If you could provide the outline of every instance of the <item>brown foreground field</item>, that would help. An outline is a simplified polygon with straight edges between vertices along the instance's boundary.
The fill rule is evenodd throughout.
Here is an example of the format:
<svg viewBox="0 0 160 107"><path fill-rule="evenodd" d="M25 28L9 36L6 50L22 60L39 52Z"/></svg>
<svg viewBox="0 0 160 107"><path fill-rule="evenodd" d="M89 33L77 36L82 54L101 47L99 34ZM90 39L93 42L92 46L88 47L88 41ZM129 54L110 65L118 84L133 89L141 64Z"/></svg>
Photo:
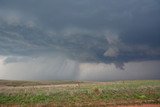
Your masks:
<svg viewBox="0 0 160 107"><path fill-rule="evenodd" d="M160 80L156 80L126 81L104 82L93 82L59 81L16 81L0 80L0 107L8 107L12 106L16 107L25 106L49 107L54 106L89 106L93 106L98 107L96 106L126 107L124 106L131 107L160 107Z"/></svg>

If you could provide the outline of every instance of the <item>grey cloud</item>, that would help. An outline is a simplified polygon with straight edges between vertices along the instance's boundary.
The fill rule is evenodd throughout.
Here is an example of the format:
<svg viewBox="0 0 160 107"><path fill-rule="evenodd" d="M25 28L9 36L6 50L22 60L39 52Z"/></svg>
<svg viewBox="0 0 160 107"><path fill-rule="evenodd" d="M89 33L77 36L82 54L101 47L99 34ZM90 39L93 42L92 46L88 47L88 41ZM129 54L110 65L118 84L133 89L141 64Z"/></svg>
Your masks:
<svg viewBox="0 0 160 107"><path fill-rule="evenodd" d="M44 0L13 0L15 1L7 0L0 0L0 54L9 58L4 62L8 63L19 62L23 62L21 58L20 59L17 57L30 57L29 60L40 56L44 56L50 54L56 54L57 57L65 55L66 58L81 63L114 63L116 67L121 68L121 69L125 68L125 63L135 61L156 60L160 60L160 30L159 32L160 24L160 3L156 0L120 0L116 1L110 0L66 0ZM8 56L13 56L18 58L12 58ZM24 58L24 60L28 60Z"/></svg>
<svg viewBox="0 0 160 107"><path fill-rule="evenodd" d="M27 80L84 80L100 81L113 80L126 80L139 79L137 80L144 79L159 79L160 75L159 70L160 66L159 68L160 61L155 61L157 60L151 61L133 62L125 63L125 70L121 69L117 69L113 63L109 64L101 63L79 63L72 60L68 60L65 56L57 57L57 55L50 55L46 56L42 56L38 57L35 59L30 60L27 62L21 62L11 63L5 64L0 64L0 78L2 79L6 79ZM1 63L1 59L0 62Z"/></svg>
<svg viewBox="0 0 160 107"><path fill-rule="evenodd" d="M4 64L0 64L0 78L3 79L3 78L8 79L28 80L76 80L79 72L79 66L78 68L79 63L75 61L67 59L64 55L58 56L58 58L56 54L51 54L53 55L46 55L44 56L42 55L38 57L34 58L14 57L12 57L4 59L6 63ZM25 61L23 60L24 58L25 60Z"/></svg>
<svg viewBox="0 0 160 107"><path fill-rule="evenodd" d="M159 79L160 74L159 71L159 61L143 61L141 62L133 62L125 63L125 70L121 69L117 69L114 65L115 64L107 64L99 63L89 64L91 63L82 64L80 67L81 72L80 73L79 78L82 80L89 80L98 81L115 80L132 80L136 79L140 80L147 79Z"/></svg>
<svg viewBox="0 0 160 107"><path fill-rule="evenodd" d="M5 59L3 62L4 64L15 63L23 62L27 62L31 60L33 60L35 59L31 57L21 56L9 56L6 58Z"/></svg>
<svg viewBox="0 0 160 107"><path fill-rule="evenodd" d="M6 35L0 37L1 41L0 46L1 44L1 54L11 54L28 55L46 53L51 53L57 51L65 53L70 58L75 60L84 61L89 61L106 62L113 61L119 59L119 61L123 62L132 60L132 54L129 57L130 53L135 53L133 54L135 59L137 55L138 57L137 61L141 55L146 55L146 57L153 56L159 56L159 47L157 48L151 47L147 45L146 46L140 45L139 44L134 46L134 45L127 44L121 40L119 34L106 33L106 31L101 31L101 32L85 29L73 27L66 28L59 31L53 30L46 30L41 27L37 26L31 27L31 28L26 26L22 24L17 26L8 24L5 23L1 29L1 35ZM122 56L125 57L126 54L128 56L126 60L124 61L118 58L120 57ZM106 59L112 57L116 57L112 59Z"/></svg>
<svg viewBox="0 0 160 107"><path fill-rule="evenodd" d="M122 47L122 44L120 40L117 35L110 33L108 34L107 35L107 40L109 47L105 53L104 52L104 56L109 57L117 57L119 54L119 47ZM109 36L108 37L108 35L109 35Z"/></svg>
<svg viewBox="0 0 160 107"><path fill-rule="evenodd" d="M152 13L156 13L159 9L159 5L156 0L151 0L153 1L147 0L141 0L141 2L138 1L140 0L121 0L117 1L107 0L99 0L101 1L93 0L84 0L80 1L76 0L67 0L69 1L61 0L62 1L54 0L45 0L47 1L39 0L30 0L24 1L26 0L7 1L1 0L2 4L1 2L2 7L6 8L10 8L24 11L26 13L33 14L37 16L40 20L48 26L55 28L63 28L68 26L68 25L72 26L76 25L78 27L88 28L95 29L103 29L107 28L108 29L123 30L128 28L132 21L136 21L136 23L140 20L136 20L137 15L139 19L139 14L143 14L140 16L146 15L145 19L149 19L150 18L146 18Z"/></svg>

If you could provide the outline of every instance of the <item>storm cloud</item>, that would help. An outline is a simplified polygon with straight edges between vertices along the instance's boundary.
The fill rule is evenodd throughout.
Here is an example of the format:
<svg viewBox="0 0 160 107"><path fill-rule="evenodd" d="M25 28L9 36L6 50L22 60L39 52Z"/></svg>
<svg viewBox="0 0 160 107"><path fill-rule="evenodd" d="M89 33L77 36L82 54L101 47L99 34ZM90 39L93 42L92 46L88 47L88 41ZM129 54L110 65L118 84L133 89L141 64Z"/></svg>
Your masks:
<svg viewBox="0 0 160 107"><path fill-rule="evenodd" d="M0 0L0 44L1 66L3 65L0 70L5 75L0 77L9 79L9 77L13 79L19 77L23 78L22 74L30 70L30 79L81 79L85 76L79 76L85 71L89 73L87 66L89 67L91 71L103 74L104 70L106 75L108 74L108 68L115 68L110 71L124 72L127 70L134 73L133 67L129 66L131 62L132 66L136 66L132 63L150 63L152 67L151 61L158 63L159 65L160 55L160 2L156 0L119 0L115 1L111 0L66 0L18 0ZM154 74L158 72L159 66L156 66L155 71L146 71ZM119 76L126 73L114 73L112 74L117 75L117 79L123 79L118 77ZM105 80L101 74L96 80ZM13 76L8 72L17 72L17 76ZM88 75L88 79L95 80ZM147 74L144 69L144 73L147 79ZM91 69L94 65L96 70ZM140 66L138 70L142 70ZM135 79L141 79L141 77L137 78ZM12 67L13 71L10 71ZM46 73L46 76L42 75ZM128 77L124 79L129 79ZM22 65L22 67L18 66ZM86 77L82 79L86 79Z"/></svg>

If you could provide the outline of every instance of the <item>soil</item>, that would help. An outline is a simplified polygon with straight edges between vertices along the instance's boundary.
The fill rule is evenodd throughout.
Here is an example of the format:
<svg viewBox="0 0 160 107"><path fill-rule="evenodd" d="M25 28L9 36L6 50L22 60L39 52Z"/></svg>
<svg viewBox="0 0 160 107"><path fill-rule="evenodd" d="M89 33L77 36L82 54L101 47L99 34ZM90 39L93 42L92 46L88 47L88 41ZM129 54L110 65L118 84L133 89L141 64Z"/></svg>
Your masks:
<svg viewBox="0 0 160 107"><path fill-rule="evenodd" d="M134 105L122 106L114 106L117 107L160 107L160 104L144 104L142 105Z"/></svg>

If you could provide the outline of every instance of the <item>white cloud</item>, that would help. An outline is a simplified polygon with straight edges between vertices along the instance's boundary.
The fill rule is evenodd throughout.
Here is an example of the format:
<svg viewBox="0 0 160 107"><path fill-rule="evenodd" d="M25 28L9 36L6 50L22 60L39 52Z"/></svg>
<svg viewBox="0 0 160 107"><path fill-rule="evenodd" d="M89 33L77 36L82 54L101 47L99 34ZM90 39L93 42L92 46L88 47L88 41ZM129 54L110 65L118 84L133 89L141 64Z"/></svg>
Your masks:
<svg viewBox="0 0 160 107"><path fill-rule="evenodd" d="M107 31L109 32L106 32L106 39L108 44L108 48L104 54L104 56L109 57L117 57L120 53L120 48L124 47L124 45L120 40L118 34L111 32Z"/></svg>
<svg viewBox="0 0 160 107"><path fill-rule="evenodd" d="M109 47L109 48L104 54L104 56L109 57L117 57L119 54L119 49L116 47Z"/></svg>

